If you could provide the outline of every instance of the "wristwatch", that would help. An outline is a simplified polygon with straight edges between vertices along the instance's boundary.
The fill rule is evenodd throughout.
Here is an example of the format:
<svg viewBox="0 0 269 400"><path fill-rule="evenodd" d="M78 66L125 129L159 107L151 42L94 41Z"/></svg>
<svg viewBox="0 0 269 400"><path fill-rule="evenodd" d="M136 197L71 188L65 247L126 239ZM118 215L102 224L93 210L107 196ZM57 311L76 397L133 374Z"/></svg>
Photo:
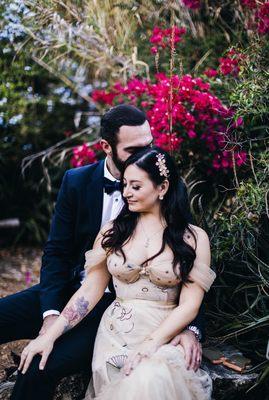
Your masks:
<svg viewBox="0 0 269 400"><path fill-rule="evenodd" d="M198 341L200 342L202 337L200 330L195 326L193 325L189 325L185 328L193 332L194 333L197 340Z"/></svg>

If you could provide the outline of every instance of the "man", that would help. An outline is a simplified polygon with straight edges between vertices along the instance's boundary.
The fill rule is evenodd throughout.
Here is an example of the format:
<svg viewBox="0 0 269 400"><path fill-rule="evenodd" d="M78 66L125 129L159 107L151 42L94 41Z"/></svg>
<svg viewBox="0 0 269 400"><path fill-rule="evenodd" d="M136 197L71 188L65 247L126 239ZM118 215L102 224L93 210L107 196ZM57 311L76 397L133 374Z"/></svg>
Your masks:
<svg viewBox="0 0 269 400"><path fill-rule="evenodd" d="M153 140L148 122L143 112L129 105L120 105L108 111L101 119L101 146L106 155L106 159L92 165L67 171L65 175L59 192L48 240L45 246L42 261L40 284L19 293L0 299L0 343L26 338L35 338L38 334L42 335L55 321L69 299L78 287L83 277L84 256L86 251L91 248L99 230L108 221L116 217L123 203L119 189L119 181L124 161L133 153L144 147L150 146ZM76 327L62 336L55 344L44 371L39 370L40 357L34 358L26 374L19 373L11 398L13 400L52 399L57 384L62 377L90 368L94 341L99 322L104 311L114 299L113 284L103 297L92 312ZM201 356L200 345L191 329L196 330L192 327L174 338L174 344L180 343L185 349L186 361L191 368L198 368Z"/></svg>

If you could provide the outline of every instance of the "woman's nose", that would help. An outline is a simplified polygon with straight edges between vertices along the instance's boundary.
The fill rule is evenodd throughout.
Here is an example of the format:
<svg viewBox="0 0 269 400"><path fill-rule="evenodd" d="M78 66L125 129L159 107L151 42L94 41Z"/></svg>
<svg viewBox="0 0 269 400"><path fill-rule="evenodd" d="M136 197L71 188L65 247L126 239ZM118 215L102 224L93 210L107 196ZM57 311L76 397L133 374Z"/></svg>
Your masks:
<svg viewBox="0 0 269 400"><path fill-rule="evenodd" d="M131 195L128 187L126 186L123 190L123 197L128 198L126 197L130 197L130 195Z"/></svg>

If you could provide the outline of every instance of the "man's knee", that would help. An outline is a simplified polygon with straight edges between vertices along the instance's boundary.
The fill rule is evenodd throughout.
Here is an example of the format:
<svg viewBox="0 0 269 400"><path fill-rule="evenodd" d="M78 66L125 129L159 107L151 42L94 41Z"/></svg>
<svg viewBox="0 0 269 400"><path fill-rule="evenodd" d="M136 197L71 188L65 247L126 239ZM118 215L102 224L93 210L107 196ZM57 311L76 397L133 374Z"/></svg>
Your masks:
<svg viewBox="0 0 269 400"><path fill-rule="evenodd" d="M22 380L30 383L34 385L37 385L42 382L43 383L46 381L50 382L50 385L54 380L56 384L57 383L56 376L57 375L53 373L53 371L51 367L50 369L48 365L45 366L44 370L40 370L39 366L41 358L42 357L38 355L33 358L33 359L28 369L24 375L20 371L18 376L20 380Z"/></svg>

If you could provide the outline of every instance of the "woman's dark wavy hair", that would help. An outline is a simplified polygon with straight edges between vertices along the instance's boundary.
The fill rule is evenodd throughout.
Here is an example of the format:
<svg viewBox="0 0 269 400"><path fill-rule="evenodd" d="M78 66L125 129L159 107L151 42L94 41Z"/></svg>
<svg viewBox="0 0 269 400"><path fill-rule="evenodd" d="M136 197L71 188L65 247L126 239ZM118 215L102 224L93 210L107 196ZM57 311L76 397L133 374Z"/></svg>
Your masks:
<svg viewBox="0 0 269 400"><path fill-rule="evenodd" d="M158 153L164 155L166 165L169 171L169 187L167 192L161 202L161 213L165 220L167 225L163 233L162 245L159 251L143 263L144 264L152 260L163 252L166 244L170 247L174 256L173 265L173 269L176 275L181 279L183 283L188 281L188 275L193 265L196 255L196 253L192 246L184 241L184 234L191 235L194 239L196 246L196 238L189 224L190 216L186 187L178 174L175 162L170 155L158 147L155 146L151 148L144 149L130 156L124 164L124 172L129 165L135 165L146 172L155 187L161 184L166 178L160 175L160 171L156 163ZM122 254L126 263L126 256L122 248L131 238L139 219L139 213L130 211L126 200L124 200L125 204L119 215L113 222L112 226L104 235L102 242L103 248ZM180 271L175 267L180 264Z"/></svg>

